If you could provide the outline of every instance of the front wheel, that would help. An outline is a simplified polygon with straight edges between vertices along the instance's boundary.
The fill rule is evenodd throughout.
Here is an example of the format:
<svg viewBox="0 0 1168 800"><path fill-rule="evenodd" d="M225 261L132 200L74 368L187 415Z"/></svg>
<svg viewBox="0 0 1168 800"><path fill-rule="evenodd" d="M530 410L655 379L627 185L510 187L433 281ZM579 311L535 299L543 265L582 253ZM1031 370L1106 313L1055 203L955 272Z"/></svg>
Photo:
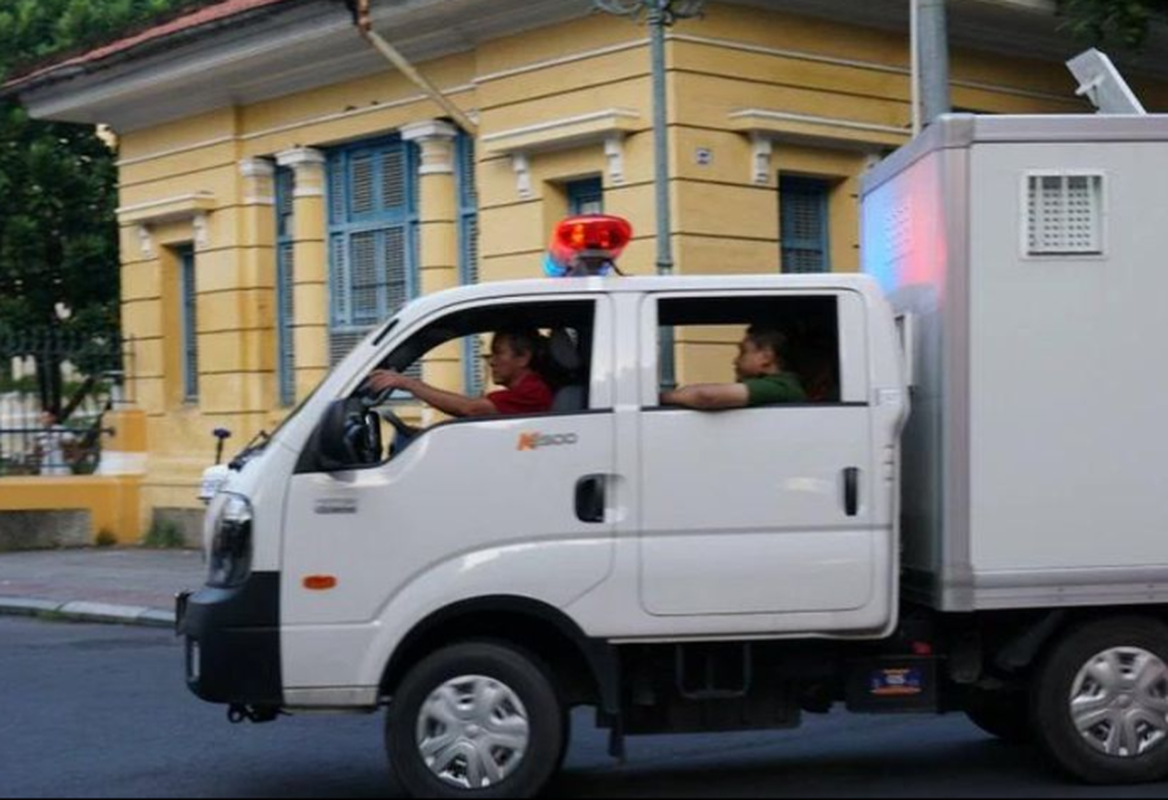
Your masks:
<svg viewBox="0 0 1168 800"><path fill-rule="evenodd" d="M1168 628L1153 619L1133 617L1098 621L1079 628L1057 645L1040 669L1032 693L1032 715L1036 737L1059 765L1076 777L1093 784L1128 784L1158 781L1168 778Z"/></svg>
<svg viewBox="0 0 1168 800"><path fill-rule="evenodd" d="M424 660L405 677L391 705L387 725L387 747L391 768L411 796L451 798L535 797L558 771L566 746L566 713L545 667L533 657L508 645L489 643L468 643L444 649Z"/></svg>

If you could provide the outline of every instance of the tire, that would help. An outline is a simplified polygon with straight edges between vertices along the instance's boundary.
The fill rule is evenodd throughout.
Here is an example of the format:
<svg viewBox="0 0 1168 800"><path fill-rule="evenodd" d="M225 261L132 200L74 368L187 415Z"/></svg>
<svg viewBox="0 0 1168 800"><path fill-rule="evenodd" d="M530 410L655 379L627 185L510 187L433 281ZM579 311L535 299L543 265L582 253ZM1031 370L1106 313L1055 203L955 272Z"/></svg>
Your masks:
<svg viewBox="0 0 1168 800"><path fill-rule="evenodd" d="M1032 691L1031 713L1037 740L1058 765L1077 778L1090 784L1136 784L1168 779L1168 628L1154 620L1137 616L1096 621L1074 630L1055 646L1038 671Z"/></svg>
<svg viewBox="0 0 1168 800"><path fill-rule="evenodd" d="M464 643L439 651L412 669L402 682L391 705L386 725L386 744L391 770L411 797L461 798L534 797L541 792L558 771L566 752L568 716L546 668L534 656L502 643Z"/></svg>
<svg viewBox="0 0 1168 800"><path fill-rule="evenodd" d="M1034 739L1027 696L1023 692L1006 690L992 691L974 689L970 691L966 703L965 712L970 721L986 733L1006 743L1013 745L1023 745L1031 743Z"/></svg>

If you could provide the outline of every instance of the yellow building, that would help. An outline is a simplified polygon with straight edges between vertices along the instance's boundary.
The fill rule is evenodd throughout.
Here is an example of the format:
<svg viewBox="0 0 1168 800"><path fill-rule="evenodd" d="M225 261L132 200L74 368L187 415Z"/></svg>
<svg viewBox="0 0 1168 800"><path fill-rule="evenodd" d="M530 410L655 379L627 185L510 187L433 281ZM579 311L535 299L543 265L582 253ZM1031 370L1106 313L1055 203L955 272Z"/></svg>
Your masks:
<svg viewBox="0 0 1168 800"><path fill-rule="evenodd" d="M372 0L374 26L478 127L462 132L424 89L388 64L358 33L349 4L330 0L225 0L128 39L17 79L10 86L36 117L109 125L119 139L123 330L132 339L128 393L149 418L142 512L197 520L196 484L214 456L213 428L230 428L235 446L279 421L361 334L411 296L468 282L536 276L552 225L571 210L602 210L630 218L638 233L622 264L629 273L655 270L652 76L648 30L643 24L594 12L590 0ZM738 0L708 4L704 17L677 23L667 41L672 209L678 272L689 274L858 269L858 180L869 166L911 138L908 0ZM1052 0L950 0L953 107L987 113L1060 113L1088 111L1062 61L1082 48L1059 32ZM679 379L719 376L725 357L719 349L683 341ZM1149 108L1168 108L1168 72L1129 75ZM455 352L428 367L428 376L458 388L473 379Z"/></svg>

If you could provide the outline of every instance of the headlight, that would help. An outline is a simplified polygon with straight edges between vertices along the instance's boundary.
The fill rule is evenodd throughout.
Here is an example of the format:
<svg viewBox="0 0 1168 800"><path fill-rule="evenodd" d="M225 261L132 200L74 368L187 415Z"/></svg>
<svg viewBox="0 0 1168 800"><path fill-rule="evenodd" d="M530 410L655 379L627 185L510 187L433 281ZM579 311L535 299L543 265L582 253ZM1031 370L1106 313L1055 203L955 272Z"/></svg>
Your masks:
<svg viewBox="0 0 1168 800"><path fill-rule="evenodd" d="M242 496L230 495L220 508L213 530L209 557L210 571L208 582L211 587L228 588L241 586L251 574L253 551L253 513L251 504Z"/></svg>

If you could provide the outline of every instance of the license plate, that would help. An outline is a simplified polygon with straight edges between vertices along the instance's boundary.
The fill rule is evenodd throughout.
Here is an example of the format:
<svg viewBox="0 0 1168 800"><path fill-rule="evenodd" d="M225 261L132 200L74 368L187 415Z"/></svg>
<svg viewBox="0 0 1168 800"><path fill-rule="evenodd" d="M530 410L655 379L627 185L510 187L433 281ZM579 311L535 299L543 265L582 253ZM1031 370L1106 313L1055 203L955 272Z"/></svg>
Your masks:
<svg viewBox="0 0 1168 800"><path fill-rule="evenodd" d="M926 686L926 678L923 669L914 668L888 668L876 670L870 674L869 687L870 694L875 697L915 697L924 694Z"/></svg>

